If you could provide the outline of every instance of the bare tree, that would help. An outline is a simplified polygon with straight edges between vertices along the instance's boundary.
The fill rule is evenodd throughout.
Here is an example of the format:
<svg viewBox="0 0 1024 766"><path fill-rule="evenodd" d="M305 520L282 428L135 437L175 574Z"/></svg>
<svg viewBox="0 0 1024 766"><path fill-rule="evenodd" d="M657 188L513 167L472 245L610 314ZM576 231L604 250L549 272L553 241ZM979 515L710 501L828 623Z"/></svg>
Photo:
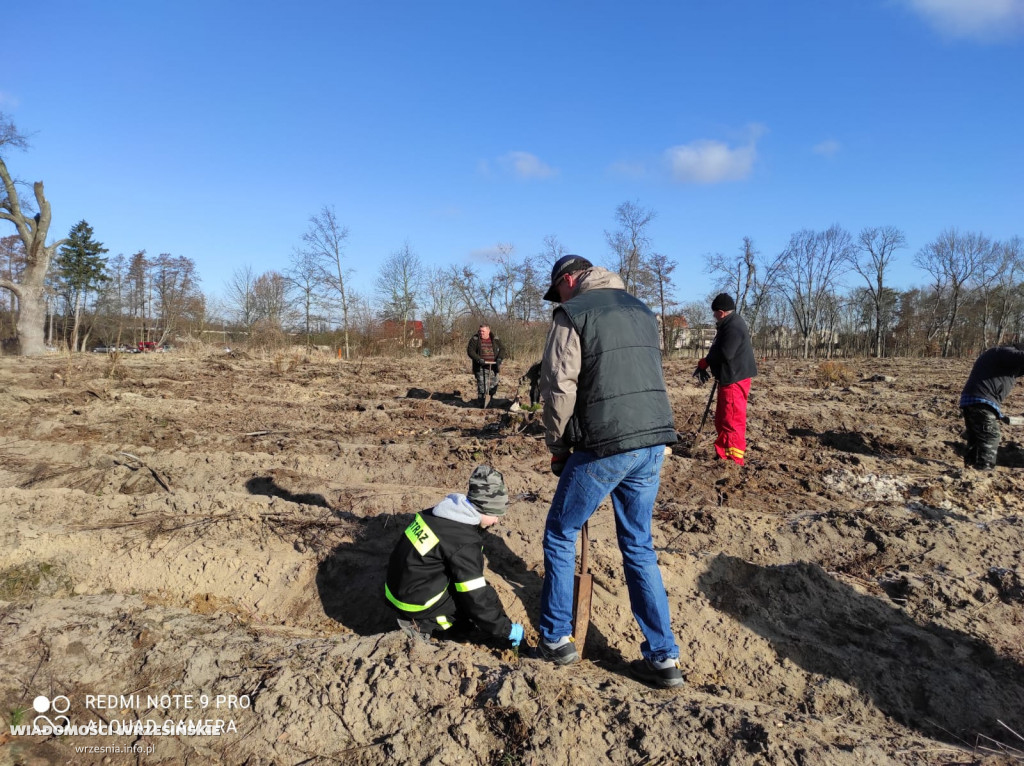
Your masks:
<svg viewBox="0 0 1024 766"><path fill-rule="evenodd" d="M619 205L614 216L619 228L613 232L605 231L606 240L611 248L617 272L622 279L628 292L642 300L649 301L657 294L653 288L647 256L650 245L648 227L657 215L655 211L641 207L638 202L626 202Z"/></svg>
<svg viewBox="0 0 1024 766"><path fill-rule="evenodd" d="M729 258L720 253L707 256L705 271L716 276L716 289L729 292L734 297L738 313L743 313L749 295L756 281L758 271L757 258L758 252L754 248L751 237L744 237L741 256Z"/></svg>
<svg viewBox="0 0 1024 766"><path fill-rule="evenodd" d="M514 256L515 248L512 243L498 243L495 253L490 257L491 262L498 268L493 280L496 300L494 308L500 315L509 320L515 319L517 308L522 307L522 297L527 288L527 284L524 280L523 262L517 261Z"/></svg>
<svg viewBox="0 0 1024 766"><path fill-rule="evenodd" d="M383 318L402 323L403 333L403 348L408 346L408 324L412 320L419 303L423 280L423 268L419 258L406 241L400 249L391 253L381 265L376 282L376 291L382 305Z"/></svg>
<svg viewBox="0 0 1024 766"><path fill-rule="evenodd" d="M147 258L145 250L140 250L131 256L128 267L127 280L129 307L129 314L132 320L132 338L133 344L149 338L153 313L152 308L152 289L149 269L152 262Z"/></svg>
<svg viewBox="0 0 1024 766"><path fill-rule="evenodd" d="M524 282L528 285L523 297L523 306L519 317L524 321L535 319L547 319L550 315L548 307L542 299L549 285L551 268L558 260L569 252L556 235L546 235L544 239L542 248L535 257L524 262Z"/></svg>
<svg viewBox="0 0 1024 766"><path fill-rule="evenodd" d="M258 310L254 292L256 277L250 265L246 265L235 270L230 279L225 285L226 294L225 299L226 306L238 323L245 327L246 331L250 333L258 318Z"/></svg>
<svg viewBox="0 0 1024 766"><path fill-rule="evenodd" d="M524 323L535 321L546 318L547 311L542 297L548 286L548 280L549 268L545 268L539 256L526 256L518 265L520 284L520 288L513 307L515 318Z"/></svg>
<svg viewBox="0 0 1024 766"><path fill-rule="evenodd" d="M0 238L0 278L12 282L18 282L25 267L24 246L19 237L14 234ZM8 315L11 332L16 333L15 321L17 306L16 293L9 291L9 300L0 313ZM0 324L0 338L8 337L6 327Z"/></svg>
<svg viewBox="0 0 1024 766"><path fill-rule="evenodd" d="M344 340L345 358L350 359L349 312L348 280L353 271L346 267L345 245L349 234L348 228L339 223L333 206L324 206L319 214L309 218L309 228L303 237L307 252L321 264L324 281L333 292L337 293L342 314L342 323Z"/></svg>
<svg viewBox="0 0 1024 766"><path fill-rule="evenodd" d="M100 288L96 303L96 311L98 334L106 345L120 345L128 304L127 293L127 276L129 261L122 253L107 260L105 278Z"/></svg>
<svg viewBox="0 0 1024 766"><path fill-rule="evenodd" d="M45 353L44 332L46 308L45 285L46 276L57 249L64 243L63 239L46 246L52 216L49 202L46 198L42 181L34 182L33 191L38 212L34 214L23 206L14 181L3 158L6 148L26 148L28 143L6 116L0 111L0 179L3 185L3 195L0 199L0 219L10 221L15 227L25 250L25 267L18 282L0 277L0 288L6 288L18 298L17 332L19 343L19 353L27 357Z"/></svg>
<svg viewBox="0 0 1024 766"><path fill-rule="evenodd" d="M253 297L257 319L269 329L280 332L283 328L288 319L288 306L287 295L289 284L288 280L281 274L275 271L268 271L258 276L253 284Z"/></svg>
<svg viewBox="0 0 1024 766"><path fill-rule="evenodd" d="M809 357L813 335L820 330L829 305L833 302L838 280L848 265L853 244L851 235L839 226L835 224L824 231L803 230L793 235L783 257L780 278L792 313L803 341L803 357Z"/></svg>
<svg viewBox="0 0 1024 766"><path fill-rule="evenodd" d="M543 241L543 247L538 256L542 261L547 263L549 271L554 263L569 252L561 243L556 235L546 235Z"/></svg>
<svg viewBox="0 0 1024 766"><path fill-rule="evenodd" d="M687 301L681 305L680 310L686 323L685 334L687 340L686 345L696 356L700 357L704 355L705 330L714 326L714 321L708 301Z"/></svg>
<svg viewBox="0 0 1024 766"><path fill-rule="evenodd" d="M458 267L453 265L448 268L448 275L451 283L458 294L464 312L482 318L492 319L501 316L497 308L496 294L497 290L495 281L483 278L475 267L471 266Z"/></svg>
<svg viewBox="0 0 1024 766"><path fill-rule="evenodd" d="M204 310L204 299L199 287L199 279L194 261L186 256L172 256L167 253L161 253L151 264L152 275L150 281L155 297L155 313L158 320L159 337L156 341L157 345L161 345L187 325L197 325L202 321Z"/></svg>
<svg viewBox="0 0 1024 766"><path fill-rule="evenodd" d="M959 316L961 305L973 279L978 275L986 260L995 254L991 241L980 233L970 232L962 234L955 228L949 228L924 247L914 258L914 263L932 276L934 288L938 298L943 301L946 317L941 355L946 358L949 354L952 335Z"/></svg>
<svg viewBox="0 0 1024 766"><path fill-rule="evenodd" d="M1024 307L1024 297L1021 283L1024 272L1024 245L1020 237L1016 236L998 246L999 255L997 270L997 282L992 301L992 320L994 324L994 345L1001 344L1008 325L1017 316L1021 314Z"/></svg>
<svg viewBox="0 0 1024 766"><path fill-rule="evenodd" d="M427 272L424 279L424 286L425 312L424 317L428 342L433 349L440 348L447 337L452 331L460 303L458 294L449 272L441 267L435 267Z"/></svg>
<svg viewBox="0 0 1024 766"><path fill-rule="evenodd" d="M290 267L284 274L292 286L292 292L297 295L305 331L307 347L311 345L312 325L314 310L318 307L322 297L320 292L321 284L321 269L317 260L310 252L295 248L290 259Z"/></svg>
<svg viewBox="0 0 1024 766"><path fill-rule="evenodd" d="M706 272L717 276L716 291L723 290L730 291L735 297L738 312L742 313L752 333L756 333L759 327L763 307L777 286L784 262L783 254L769 262L764 260L756 249L750 237L744 237L740 255L731 259L719 253L707 257Z"/></svg>
<svg viewBox="0 0 1024 766"><path fill-rule="evenodd" d="M866 227L859 234L857 247L851 249L848 262L852 270L864 278L875 311L874 328L874 355L879 358L883 356L883 341L885 326L883 319L886 290L885 274L892 262L896 250L907 247L904 233L893 225L880 227Z"/></svg>
<svg viewBox="0 0 1024 766"><path fill-rule="evenodd" d="M650 256L649 263L651 272L655 280L655 285L657 289L657 298L662 324L662 342L663 354L668 355L672 350L674 346L672 323L669 316L669 310L674 304L671 275L677 267L677 263L661 253L655 253Z"/></svg>

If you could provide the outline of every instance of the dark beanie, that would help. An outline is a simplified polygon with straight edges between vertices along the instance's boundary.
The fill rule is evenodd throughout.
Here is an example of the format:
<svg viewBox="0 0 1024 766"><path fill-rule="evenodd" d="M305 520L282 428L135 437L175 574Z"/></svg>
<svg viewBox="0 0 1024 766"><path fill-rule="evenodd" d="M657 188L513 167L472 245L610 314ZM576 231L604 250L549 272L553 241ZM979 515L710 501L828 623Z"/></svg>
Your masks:
<svg viewBox="0 0 1024 766"><path fill-rule="evenodd" d="M725 293L719 293L713 300L711 304L712 311L734 311L736 307L735 303L732 297Z"/></svg>

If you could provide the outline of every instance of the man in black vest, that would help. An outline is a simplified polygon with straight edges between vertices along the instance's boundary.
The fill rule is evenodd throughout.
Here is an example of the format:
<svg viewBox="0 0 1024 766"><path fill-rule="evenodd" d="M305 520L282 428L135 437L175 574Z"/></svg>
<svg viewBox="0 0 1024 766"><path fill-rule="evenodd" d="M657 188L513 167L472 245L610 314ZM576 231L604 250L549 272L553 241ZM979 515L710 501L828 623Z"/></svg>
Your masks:
<svg viewBox="0 0 1024 766"><path fill-rule="evenodd" d="M677 440L662 371L656 316L640 301L626 292L621 278L577 255L567 255L555 262L545 300L557 302L542 361L541 396L544 403L543 418L553 474L560 477L547 518L543 543L546 576L542 586L539 653L542 658L564 666L580 660L571 633L576 541L582 526L610 493L632 611L645 637L640 647L643 658L630 664L634 673L644 681L665 688L683 684L678 662L679 650L670 626L669 606L651 536L653 506L658 491L665 446Z"/></svg>

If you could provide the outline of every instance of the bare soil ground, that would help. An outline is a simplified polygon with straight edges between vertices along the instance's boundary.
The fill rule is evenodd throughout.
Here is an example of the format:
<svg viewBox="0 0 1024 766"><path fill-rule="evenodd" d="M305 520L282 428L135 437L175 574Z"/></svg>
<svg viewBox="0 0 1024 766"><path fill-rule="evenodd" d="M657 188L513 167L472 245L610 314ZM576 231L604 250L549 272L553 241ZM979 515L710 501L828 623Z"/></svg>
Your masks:
<svg viewBox="0 0 1024 766"><path fill-rule="evenodd" d="M750 400L748 465L743 469L713 460L711 425L696 433L709 389L690 384L691 361L670 361L665 366L681 441L666 460L655 516L655 537L687 681L681 691L651 690L626 672L642 640L629 609L609 507L600 509L591 524L595 599L585 662L566 669L480 643L417 643L396 632L380 597L387 554L413 513L464 487L474 465L489 461L504 473L515 503L485 544L490 576L508 612L536 641L544 517L555 486L537 423L500 409L472 409L473 383L465 358L338 362L219 354L0 360L0 743L0 763L438 764L997 764L1022 762L1024 719L1024 460L1020 433L1006 427L998 469L985 474L962 469L958 397L970 360L843 361L844 379L824 388L818 362L764 361ZM222 719L222 735L26 736L8 734L7 723L32 723L39 694L65 706L70 723ZM500 395L509 398L531 359L507 363ZM75 748L130 746L145 753L82 753ZM217 695L244 697L243 710L216 703Z"/></svg>

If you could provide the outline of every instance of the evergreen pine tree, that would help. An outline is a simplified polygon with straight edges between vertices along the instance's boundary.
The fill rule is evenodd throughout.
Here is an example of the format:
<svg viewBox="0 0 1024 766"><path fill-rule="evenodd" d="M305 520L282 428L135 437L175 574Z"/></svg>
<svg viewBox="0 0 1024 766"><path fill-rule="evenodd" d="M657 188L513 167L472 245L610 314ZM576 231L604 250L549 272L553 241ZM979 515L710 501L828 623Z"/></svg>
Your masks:
<svg viewBox="0 0 1024 766"><path fill-rule="evenodd" d="M99 242L95 241L93 229L85 220L80 220L71 230L65 244L60 247L56 260L57 271L69 293L74 299L74 322L70 346L72 350L77 350L82 303L88 291L106 280L105 272L106 260L101 255L109 251Z"/></svg>

